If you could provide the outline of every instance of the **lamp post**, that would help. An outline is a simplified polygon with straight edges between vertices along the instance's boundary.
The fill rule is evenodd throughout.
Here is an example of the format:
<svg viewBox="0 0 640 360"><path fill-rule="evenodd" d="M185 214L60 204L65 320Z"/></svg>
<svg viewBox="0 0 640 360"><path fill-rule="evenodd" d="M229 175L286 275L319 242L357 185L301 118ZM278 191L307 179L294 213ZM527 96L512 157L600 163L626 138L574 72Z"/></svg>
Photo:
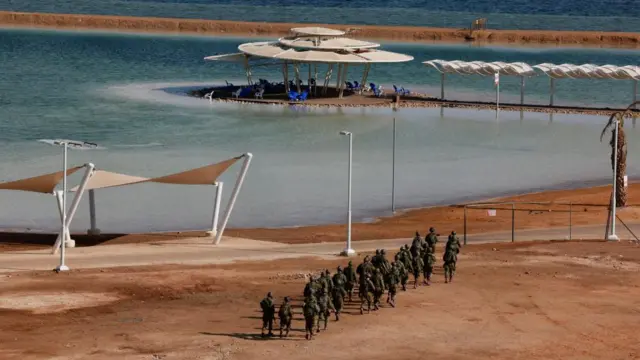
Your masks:
<svg viewBox="0 0 640 360"><path fill-rule="evenodd" d="M347 223L347 238L346 247L340 255L347 256L352 256L356 254L355 250L351 246L351 239L352 217L352 202L351 198L352 182L352 169L353 133L346 131L341 131L340 135L348 136L349 140L348 167L348 195L347 193L348 200Z"/></svg>
<svg viewBox="0 0 640 360"><path fill-rule="evenodd" d="M51 141L43 141L51 145L63 147L63 159L62 204L62 222L60 250L60 263L55 269L56 272L68 271L71 269L65 264L66 248L66 243L68 235L68 229L66 225L67 219L67 170L68 148L77 149L94 149L98 147L97 144L93 143L69 140L55 140Z"/></svg>

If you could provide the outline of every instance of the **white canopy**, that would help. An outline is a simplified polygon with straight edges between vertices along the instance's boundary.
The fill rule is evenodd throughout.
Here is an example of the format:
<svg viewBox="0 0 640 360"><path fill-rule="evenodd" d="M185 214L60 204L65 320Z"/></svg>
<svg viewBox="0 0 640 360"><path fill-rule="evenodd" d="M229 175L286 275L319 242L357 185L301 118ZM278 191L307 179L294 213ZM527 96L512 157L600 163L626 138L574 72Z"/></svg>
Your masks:
<svg viewBox="0 0 640 360"><path fill-rule="evenodd" d="M532 76L536 75L535 70L528 64L521 62L508 63L502 62L489 62L475 61L467 62L458 60L448 61L436 59L436 60L425 61L423 64L431 66L441 73L454 73L464 75L470 75L475 74L479 75L492 76L498 72L502 75L525 76Z"/></svg>
<svg viewBox="0 0 640 360"><path fill-rule="evenodd" d="M629 65L625 66L605 65L600 66L592 64L585 64L581 65L567 64L556 65L551 63L543 63L532 67L540 70L551 78L575 78L598 79L638 80L640 80L640 67Z"/></svg>
<svg viewBox="0 0 640 360"><path fill-rule="evenodd" d="M324 50L337 50L360 49L368 49L380 47L380 44L349 38L335 38L324 40L319 42L314 39L304 38L280 38L278 41L279 44L289 47L299 49Z"/></svg>
<svg viewBox="0 0 640 360"><path fill-rule="evenodd" d="M318 36L325 37L334 37L341 36L345 35L345 31L327 28L319 27L298 27L290 29L291 32L298 35Z"/></svg>

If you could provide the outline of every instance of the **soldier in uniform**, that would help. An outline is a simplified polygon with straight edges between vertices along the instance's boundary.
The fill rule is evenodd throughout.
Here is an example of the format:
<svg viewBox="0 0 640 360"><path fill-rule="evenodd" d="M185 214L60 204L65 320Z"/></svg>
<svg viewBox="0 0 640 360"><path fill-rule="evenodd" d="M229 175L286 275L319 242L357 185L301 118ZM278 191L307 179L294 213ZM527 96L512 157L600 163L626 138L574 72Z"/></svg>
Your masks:
<svg viewBox="0 0 640 360"><path fill-rule="evenodd" d="M389 273L388 280L388 293L387 302L393 307L395 307L395 298L397 291L397 285L399 282L400 278L399 270L398 266L396 262L391 262L391 269Z"/></svg>
<svg viewBox="0 0 640 360"><path fill-rule="evenodd" d="M374 291L375 287L371 280L371 276L368 272L364 272L360 279L359 290L359 294L361 301L360 313L363 314L364 308L364 303L367 302L367 313L370 313L372 300L372 292Z"/></svg>
<svg viewBox="0 0 640 360"><path fill-rule="evenodd" d="M405 276L401 279L403 287L403 290L406 291L406 284L408 283L409 275L414 273L413 264L413 260L409 250L409 248L407 244L406 243L404 249L403 254L404 254L402 258L403 259L403 263L405 270Z"/></svg>
<svg viewBox="0 0 640 360"><path fill-rule="evenodd" d="M319 314L320 310L317 303L315 299L315 293L311 289L310 296L306 297L304 301L303 308L303 313L305 320L305 336L307 340L311 340L313 336L313 331L316 324L316 318Z"/></svg>
<svg viewBox="0 0 640 360"><path fill-rule="evenodd" d="M324 330L326 330L331 310L334 310L334 308L330 298L330 294L326 291L326 287L323 287L320 291L318 300L319 312L317 320L317 332L321 331L320 330L320 321L323 320L324 322Z"/></svg>
<svg viewBox="0 0 640 360"><path fill-rule="evenodd" d="M280 307L278 314L280 322L280 338L284 337L283 336L283 329L285 332L285 337L288 337L289 332L291 327L292 317L293 316L291 307L289 297L285 297L283 302Z"/></svg>
<svg viewBox="0 0 640 360"><path fill-rule="evenodd" d="M325 287L326 293L330 295L331 294L333 293L333 283L328 269L324 269L326 270L322 273L323 287Z"/></svg>
<svg viewBox="0 0 640 360"><path fill-rule="evenodd" d="M438 239L435 228L431 227L430 226L429 233L425 239L427 244L432 248L433 252L434 254L435 252L435 247L439 240Z"/></svg>
<svg viewBox="0 0 640 360"><path fill-rule="evenodd" d="M424 268L424 279L423 281L425 285L430 285L431 277L433 270L434 265L435 267L436 258L432 247L426 244L423 258Z"/></svg>
<svg viewBox="0 0 640 360"><path fill-rule="evenodd" d="M353 266L352 261L349 261L348 265L344 272L345 277L346 277L345 289L349 296L349 302L352 302L352 297L355 286L357 281L356 272Z"/></svg>
<svg viewBox="0 0 640 360"><path fill-rule="evenodd" d="M420 235L418 231L416 231L410 250L412 256L415 258L422 247L422 246L424 242Z"/></svg>
<svg viewBox="0 0 640 360"><path fill-rule="evenodd" d="M305 298L311 296L313 296L313 292L317 290L317 287L316 280L312 274L310 274L309 277L309 281L305 286L303 294Z"/></svg>
<svg viewBox="0 0 640 360"><path fill-rule="evenodd" d="M268 329L268 336L273 336L272 330L273 326L273 321L275 317L275 306L273 302L273 297L270 291L265 298L260 302L260 304L263 314L262 319L263 323L262 327L261 336L265 338L265 332L264 334L265 329Z"/></svg>
<svg viewBox="0 0 640 360"><path fill-rule="evenodd" d="M419 249L417 249L413 259L413 265L412 263L413 268L414 284L414 289L418 287L418 285L419 277L423 270L424 265L422 257Z"/></svg>
<svg viewBox="0 0 640 360"><path fill-rule="evenodd" d="M395 261L397 262L395 262L398 274L400 284L401 284L403 292L404 291L406 291L406 285L408 281L409 276L409 272L405 267L402 261L398 260Z"/></svg>
<svg viewBox="0 0 640 360"><path fill-rule="evenodd" d="M445 277L445 283L451 283L456 270L457 256L460 250L460 244L459 240L456 235L455 231L453 231L449 237L443 257Z"/></svg>
<svg viewBox="0 0 640 360"><path fill-rule="evenodd" d="M374 311L379 309L380 300L384 293L385 287L384 279L382 274L380 270L374 268L373 273L373 277L372 281L374 285L373 297L374 299Z"/></svg>
<svg viewBox="0 0 640 360"><path fill-rule="evenodd" d="M344 301L346 294L345 286L347 281L346 277L343 273L342 268L338 265L337 272L333 277L333 294L332 292L333 303L335 311L336 321L339 321L339 316L343 307Z"/></svg>

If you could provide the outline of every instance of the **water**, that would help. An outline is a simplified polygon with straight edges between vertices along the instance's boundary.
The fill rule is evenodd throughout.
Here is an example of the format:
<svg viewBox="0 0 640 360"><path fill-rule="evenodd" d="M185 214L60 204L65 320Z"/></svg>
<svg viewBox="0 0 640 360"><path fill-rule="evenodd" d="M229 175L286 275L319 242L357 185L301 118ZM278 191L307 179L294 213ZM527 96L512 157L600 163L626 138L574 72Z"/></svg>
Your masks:
<svg viewBox="0 0 640 360"><path fill-rule="evenodd" d="M337 133L344 129L354 132L354 216L360 220L389 213L391 169L391 118L398 118L397 205L402 208L448 203L517 192L607 182L610 170L607 144L598 142L605 117L532 114L502 112L498 122L491 111L445 109L442 117L439 109L403 109L395 113L388 109L313 109L214 103L175 94L190 87L242 81L242 68L236 64L203 62L203 56L233 51L243 39L202 37L15 30L1 30L0 55L4 70L0 76L0 182L57 171L61 166L60 150L36 141L40 139L65 138L95 142L107 150L70 151L70 165L91 161L104 170L140 176L158 176L216 162L247 152L255 153L254 160L230 223L231 227L286 226L339 222L344 219L346 200L347 141ZM97 191L98 226L104 231L146 231L204 229L210 221L214 187L148 184ZM421 61L432 58L547 62L633 64L639 53L631 50L543 49L455 46L389 43L385 48L411 54ZM0 192L0 227L51 230L57 226L58 217L53 196L5 191ZM631 93L630 81L561 80L556 83L556 104L628 104ZM439 92L439 76L416 61L404 64L378 66L371 70L371 80L389 86L393 82L409 88ZM447 79L448 98L494 99L492 78L452 76ZM547 102L548 80L542 76L527 81L527 102ZM639 174L637 131L628 124L630 176ZM518 80L504 77L501 98L508 102L519 99ZM88 227L88 208L84 200L71 228L81 230ZM239 165L223 177L226 201ZM278 81L278 70L261 68L254 76ZM350 77L360 76L361 69L350 69Z"/></svg>
<svg viewBox="0 0 640 360"><path fill-rule="evenodd" d="M489 18L489 27L497 29L541 29L564 30L626 31L635 32L640 31L640 8L635 0L563 0L559 1L545 0L536 1L524 0L501 1L489 0L351 0L347 1L329 0L309 1L295 0L278 1L246 0L62 0L53 1L31 0L1 0L0 5L1 10L66 13L169 17L228 20L349 24L394 25L406 25L467 28L475 18L484 17Z"/></svg>

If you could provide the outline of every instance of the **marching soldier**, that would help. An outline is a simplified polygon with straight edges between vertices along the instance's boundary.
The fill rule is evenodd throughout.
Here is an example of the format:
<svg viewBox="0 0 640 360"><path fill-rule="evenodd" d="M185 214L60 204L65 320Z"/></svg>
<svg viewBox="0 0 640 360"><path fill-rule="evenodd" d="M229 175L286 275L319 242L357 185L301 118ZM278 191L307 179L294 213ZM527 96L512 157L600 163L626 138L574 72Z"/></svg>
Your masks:
<svg viewBox="0 0 640 360"><path fill-rule="evenodd" d="M356 276L356 272L353 266L352 261L349 261L348 265L344 272L344 274L346 278L345 289L349 296L349 302L352 302L352 297L353 293L357 280Z"/></svg>
<svg viewBox="0 0 640 360"><path fill-rule="evenodd" d="M288 337L289 332L291 327L292 317L293 316L291 307L289 297L285 297L283 302L280 307L278 314L280 322L280 338L284 337L283 336L283 329L285 332L285 337Z"/></svg>
<svg viewBox="0 0 640 360"><path fill-rule="evenodd" d="M270 291L265 298L260 302L260 304L263 314L262 318L263 322L261 334L262 337L265 337L265 332L264 334L265 329L268 329L268 336L273 336L272 330L273 326L273 322L275 315L275 306L273 302L273 297Z"/></svg>

